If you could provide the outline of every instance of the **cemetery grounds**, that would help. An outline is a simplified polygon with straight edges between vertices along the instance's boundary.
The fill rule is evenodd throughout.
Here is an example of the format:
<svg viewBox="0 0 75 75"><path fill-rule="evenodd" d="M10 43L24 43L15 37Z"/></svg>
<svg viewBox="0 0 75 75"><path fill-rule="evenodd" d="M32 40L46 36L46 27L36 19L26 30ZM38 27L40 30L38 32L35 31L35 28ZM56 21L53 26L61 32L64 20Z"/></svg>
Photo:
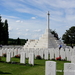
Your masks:
<svg viewBox="0 0 75 75"><path fill-rule="evenodd" d="M20 64L19 61L20 63L20 58L14 58L16 57L12 58L11 59L11 63L6 63L6 57L1 57L0 66L0 75L45 75L45 62L48 61L55 61L56 63L56 75L64 75L63 71L64 67L64 63L68 63L71 61L67 61L55 60L49 60L39 59L35 59L34 62L34 66L28 64L28 59L26 59L26 64ZM14 62L13 63L13 61L14 61Z"/></svg>

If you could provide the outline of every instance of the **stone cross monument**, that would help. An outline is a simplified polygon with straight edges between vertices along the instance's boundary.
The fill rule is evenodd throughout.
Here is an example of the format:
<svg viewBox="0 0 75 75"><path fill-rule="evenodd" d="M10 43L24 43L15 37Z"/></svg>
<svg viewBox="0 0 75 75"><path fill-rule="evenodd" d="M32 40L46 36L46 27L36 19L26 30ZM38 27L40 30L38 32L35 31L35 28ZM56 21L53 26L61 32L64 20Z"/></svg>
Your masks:
<svg viewBox="0 0 75 75"><path fill-rule="evenodd" d="M50 22L50 15L48 10L47 17L47 27L44 34L37 40L28 40L28 41L24 46L24 48L35 48L33 49L38 48L40 49L41 48L57 48L59 45L59 40L58 40L54 37L55 36L51 34L49 26Z"/></svg>

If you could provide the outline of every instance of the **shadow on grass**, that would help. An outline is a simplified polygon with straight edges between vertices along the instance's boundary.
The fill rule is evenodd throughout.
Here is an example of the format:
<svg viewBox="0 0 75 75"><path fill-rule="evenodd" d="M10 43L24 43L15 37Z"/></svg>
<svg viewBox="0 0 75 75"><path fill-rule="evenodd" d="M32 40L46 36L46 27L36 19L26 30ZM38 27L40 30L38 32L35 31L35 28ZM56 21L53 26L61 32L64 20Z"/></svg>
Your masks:
<svg viewBox="0 0 75 75"><path fill-rule="evenodd" d="M33 65L40 66L44 66L44 64L35 64Z"/></svg>
<svg viewBox="0 0 75 75"><path fill-rule="evenodd" d="M5 63L5 61L0 61L0 62Z"/></svg>
<svg viewBox="0 0 75 75"><path fill-rule="evenodd" d="M12 74L8 72L4 72L0 71L0 74Z"/></svg>

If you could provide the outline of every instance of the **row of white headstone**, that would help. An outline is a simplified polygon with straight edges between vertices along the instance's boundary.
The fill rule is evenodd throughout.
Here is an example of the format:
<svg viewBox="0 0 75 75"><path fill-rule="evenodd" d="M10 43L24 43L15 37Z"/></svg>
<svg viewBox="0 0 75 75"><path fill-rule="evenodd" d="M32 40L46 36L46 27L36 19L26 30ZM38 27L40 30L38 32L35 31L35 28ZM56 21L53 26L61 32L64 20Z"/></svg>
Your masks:
<svg viewBox="0 0 75 75"><path fill-rule="evenodd" d="M45 75L56 75L56 72L60 71L58 70L56 70L56 62L52 61L46 61L45 66ZM64 75L75 75L75 64L73 63L64 63L64 70L59 70L61 71L59 72L64 72Z"/></svg>
<svg viewBox="0 0 75 75"><path fill-rule="evenodd" d="M34 53L34 57L35 59L37 55L40 55L42 59L47 59L45 60L51 59L49 60L54 59L55 59L60 56L61 56L62 61L63 60L67 58L67 61L71 61L71 56L74 55L75 55L75 49L71 49L65 48L65 51L63 48L60 50L57 48L53 49L55 48L45 49L39 49L41 50L37 49L23 49L17 48L19 49L15 48L17 49L12 48L10 49L1 49L0 52L0 56L3 56L3 54L7 54L7 52L11 52L11 57L13 57L17 55L20 55L22 53L20 52L25 52L26 58L29 58L29 53Z"/></svg>
<svg viewBox="0 0 75 75"><path fill-rule="evenodd" d="M74 55L75 55L75 49L69 48L71 49L65 48L65 50L62 48L60 51L59 48L55 48L54 50L54 48L46 49L23 49L17 48L19 49L15 48L17 49L12 48L8 49L1 49L0 51L3 51L1 52L0 52L0 56L3 56L1 55L7 53L7 51L10 51L11 53L11 57L13 57L20 54L21 52L25 52L26 54L26 58L30 57L28 56L30 52L31 54L31 52L34 53L36 59L37 54L38 56L39 54L42 58L43 59L54 59L60 56L61 56L61 58L62 60L66 58L67 56L67 61L71 61L71 56ZM50 55L50 57L47 56Z"/></svg>
<svg viewBox="0 0 75 75"><path fill-rule="evenodd" d="M26 56L25 52L21 52L20 59L20 63L22 64L26 64L25 61L25 54ZM29 64L34 65L34 54L33 53L29 53ZM9 52L7 52L6 58L6 62L11 62L11 53Z"/></svg>

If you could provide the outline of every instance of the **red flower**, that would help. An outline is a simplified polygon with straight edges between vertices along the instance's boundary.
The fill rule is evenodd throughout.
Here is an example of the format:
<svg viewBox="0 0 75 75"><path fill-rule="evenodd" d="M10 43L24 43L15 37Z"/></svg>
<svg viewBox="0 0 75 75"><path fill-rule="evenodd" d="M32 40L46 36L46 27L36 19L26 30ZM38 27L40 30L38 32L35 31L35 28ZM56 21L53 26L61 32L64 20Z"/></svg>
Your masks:
<svg viewBox="0 0 75 75"><path fill-rule="evenodd" d="M60 60L61 58L62 57L57 57L56 60Z"/></svg>

